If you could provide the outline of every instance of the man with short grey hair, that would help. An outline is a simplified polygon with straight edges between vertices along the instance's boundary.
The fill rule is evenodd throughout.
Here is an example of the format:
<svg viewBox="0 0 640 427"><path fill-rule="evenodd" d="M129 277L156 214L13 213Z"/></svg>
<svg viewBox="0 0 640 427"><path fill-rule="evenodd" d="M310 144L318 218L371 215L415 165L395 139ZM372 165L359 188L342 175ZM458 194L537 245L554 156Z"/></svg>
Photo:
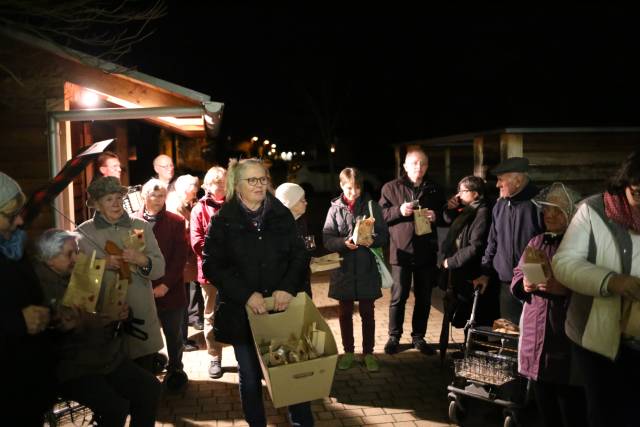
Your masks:
<svg viewBox="0 0 640 427"><path fill-rule="evenodd" d="M425 338L431 303L431 294L437 278L437 261L438 241L435 226L436 221L441 221L441 212L446 200L440 187L426 175L428 168L428 157L422 149L415 148L407 152L404 165L405 174L401 177L385 184L382 188L379 202L390 233L390 263L392 267L393 282L389 310L389 338L383 350L388 354L398 353L403 329L406 302L413 286L415 301L412 317L411 346L426 355L434 354L433 348L426 343ZM421 215L423 221L434 224L431 232L416 234L415 214Z"/></svg>
<svg viewBox="0 0 640 427"><path fill-rule="evenodd" d="M492 211L492 223L485 252L482 261L483 275L473 281L474 286L480 286L483 293L489 283L490 278L497 277L500 284L499 294L500 310L500 316L518 325L522 309L522 303L514 297L510 291L510 286L513 275L513 270L518 264L520 258L530 239L544 231L541 213L531 200L539 192L528 177L529 159L521 157L513 157L505 160L491 171L497 178L496 186L500 192L500 196Z"/></svg>

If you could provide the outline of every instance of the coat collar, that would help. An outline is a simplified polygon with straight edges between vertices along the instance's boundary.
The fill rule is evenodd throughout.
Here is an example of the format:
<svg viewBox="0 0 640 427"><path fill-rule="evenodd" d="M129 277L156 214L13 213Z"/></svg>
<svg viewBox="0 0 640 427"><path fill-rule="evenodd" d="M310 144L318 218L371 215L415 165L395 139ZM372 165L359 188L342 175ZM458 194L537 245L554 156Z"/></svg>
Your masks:
<svg viewBox="0 0 640 427"><path fill-rule="evenodd" d="M113 226L118 226L126 228L132 228L132 221L128 214L125 211L116 223L111 223L106 220L97 210L94 216L94 224L97 229L105 229L109 228Z"/></svg>

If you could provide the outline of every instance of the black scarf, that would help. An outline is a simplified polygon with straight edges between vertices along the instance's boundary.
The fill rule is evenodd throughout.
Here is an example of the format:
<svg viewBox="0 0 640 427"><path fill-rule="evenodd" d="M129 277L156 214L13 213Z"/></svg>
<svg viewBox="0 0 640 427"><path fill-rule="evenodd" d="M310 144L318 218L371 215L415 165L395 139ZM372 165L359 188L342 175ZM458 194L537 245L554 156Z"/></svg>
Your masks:
<svg viewBox="0 0 640 427"><path fill-rule="evenodd" d="M477 211L477 209L480 205L480 201L475 201L463 209L453 222L442 245L442 251L445 257L449 257L457 251L455 242L464 227L472 222L475 218Z"/></svg>

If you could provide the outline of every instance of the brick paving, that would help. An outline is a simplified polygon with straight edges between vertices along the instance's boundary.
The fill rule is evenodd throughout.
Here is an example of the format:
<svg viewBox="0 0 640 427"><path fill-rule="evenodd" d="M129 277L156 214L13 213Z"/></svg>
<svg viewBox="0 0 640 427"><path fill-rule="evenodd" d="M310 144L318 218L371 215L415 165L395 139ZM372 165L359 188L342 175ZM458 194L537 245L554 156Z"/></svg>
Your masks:
<svg viewBox="0 0 640 427"><path fill-rule="evenodd" d="M451 369L447 366L441 369L439 356L425 356L413 349L410 344L410 314L413 307L413 296L408 300L404 328L405 332L401 342L401 352L392 356L384 354L383 348L387 339L389 290L383 290L383 298L376 301L376 340L375 353L381 363L381 371L370 374L360 363L347 371L336 371L331 396L311 403L317 427L334 427L366 425L403 427L407 426L418 427L450 426L447 412L448 404L446 387L451 382ZM186 391L179 394L165 394L161 402L156 426L201 426L226 427L247 425L243 418L239 396L237 369L232 347L224 347L223 355L224 376L218 380L209 379L207 373L209 358L204 350L186 353L183 359L190 382ZM337 301L328 298L328 273L321 273L313 276L313 299L332 329L340 352L342 352L337 313ZM442 318L440 293L436 289L433 296L433 304L427 330L427 341L436 347L439 337ZM264 386L264 394L269 426L288 426L286 408L274 409L269 400L268 390ZM493 410L476 419L474 425L502 425L500 413ZM361 323L357 313L354 317L356 353L361 352ZM200 347L204 348L202 333L190 328L191 337L199 342ZM449 342L460 343L463 339L461 330L454 330Z"/></svg>

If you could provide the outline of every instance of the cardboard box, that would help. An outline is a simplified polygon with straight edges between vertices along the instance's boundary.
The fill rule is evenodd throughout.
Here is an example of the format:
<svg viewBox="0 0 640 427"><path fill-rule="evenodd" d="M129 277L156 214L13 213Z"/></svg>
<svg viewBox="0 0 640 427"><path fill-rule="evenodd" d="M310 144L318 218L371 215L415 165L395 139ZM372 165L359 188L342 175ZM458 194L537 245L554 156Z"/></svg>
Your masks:
<svg viewBox="0 0 640 427"><path fill-rule="evenodd" d="M255 347L264 377L274 406L276 408L323 398L330 395L333 380L338 356L337 346L331 330L316 307L306 293L301 292L291 301L287 310L283 312L260 315L256 315L247 310ZM287 341L293 333L297 338L301 336L303 329L312 323L316 322L317 329L325 332L325 355L311 360L272 367L267 367L260 356L259 345L264 342L269 342L273 339ZM266 298L267 307L273 307L273 298Z"/></svg>

